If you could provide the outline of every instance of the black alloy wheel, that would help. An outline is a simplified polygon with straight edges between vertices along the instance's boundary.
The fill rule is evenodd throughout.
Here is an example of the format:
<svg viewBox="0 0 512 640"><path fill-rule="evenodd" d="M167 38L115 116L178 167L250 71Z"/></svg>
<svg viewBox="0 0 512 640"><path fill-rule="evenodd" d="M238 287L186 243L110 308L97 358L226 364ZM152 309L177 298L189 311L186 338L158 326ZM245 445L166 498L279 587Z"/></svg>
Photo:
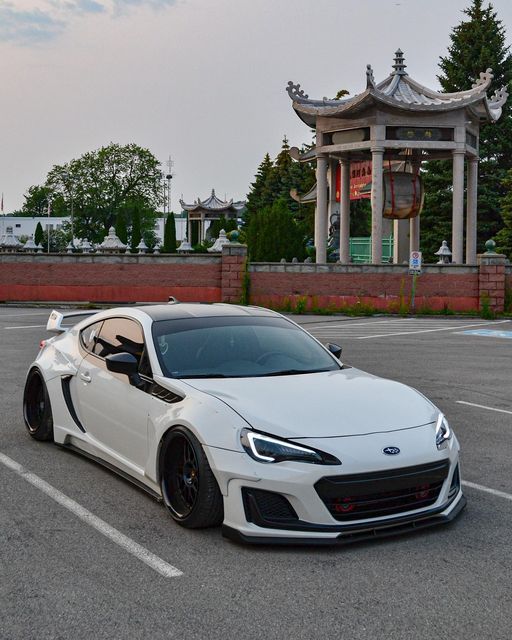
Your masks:
<svg viewBox="0 0 512 640"><path fill-rule="evenodd" d="M162 445L160 460L161 466L161 487L164 501L172 516L178 523L187 528L202 528L215 526L221 523L223 519L223 502L221 494L202 447L196 437L187 429L183 427L175 427L167 436Z"/></svg>
<svg viewBox="0 0 512 640"><path fill-rule="evenodd" d="M35 439L41 441L52 441L54 436L53 429L53 418L50 400L46 386L41 374L38 369L32 369L29 374L25 385L23 401L23 409L25 424L31 436Z"/></svg>

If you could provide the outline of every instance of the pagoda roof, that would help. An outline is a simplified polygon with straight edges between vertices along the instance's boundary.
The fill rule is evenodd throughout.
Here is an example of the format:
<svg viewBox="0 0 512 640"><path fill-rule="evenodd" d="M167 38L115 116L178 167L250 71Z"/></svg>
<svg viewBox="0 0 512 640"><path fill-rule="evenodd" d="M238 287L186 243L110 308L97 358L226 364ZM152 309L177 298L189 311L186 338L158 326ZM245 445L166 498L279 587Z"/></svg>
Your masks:
<svg viewBox="0 0 512 640"><path fill-rule="evenodd" d="M291 198L297 202L302 203L307 203L316 202L317 198L317 182L311 187L309 191L303 194L299 194L297 189L291 189L290 194Z"/></svg>
<svg viewBox="0 0 512 640"><path fill-rule="evenodd" d="M406 68L402 51L399 49L395 54L393 71L385 80L376 84L371 66L367 64L366 77L366 90L352 97L338 100L330 100L326 98L319 100L310 99L300 86L290 81L286 89L293 102L293 107L299 117L309 126L315 126L317 116L344 118L359 117L360 112L372 106L384 106L407 112L439 113L468 107L480 120L494 122L501 116L503 106L508 98L506 87L499 89L489 98L487 93L493 78L491 68L482 73L471 89L453 93L443 93L427 88L411 78L405 70Z"/></svg>
<svg viewBox="0 0 512 640"><path fill-rule="evenodd" d="M199 211L203 210L221 213L219 212L230 210L241 211L245 206L245 201L240 201L234 202L233 199L228 201L224 201L218 198L215 193L215 189L212 189L211 195L206 199L202 201L199 197L193 204L187 204L180 198L180 204L185 211Z"/></svg>

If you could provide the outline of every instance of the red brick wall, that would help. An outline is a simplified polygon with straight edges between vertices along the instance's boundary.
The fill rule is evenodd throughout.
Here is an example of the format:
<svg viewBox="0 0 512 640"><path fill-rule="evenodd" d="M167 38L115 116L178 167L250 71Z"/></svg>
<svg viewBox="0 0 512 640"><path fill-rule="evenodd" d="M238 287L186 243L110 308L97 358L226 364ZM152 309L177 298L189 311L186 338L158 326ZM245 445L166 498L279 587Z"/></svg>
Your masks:
<svg viewBox="0 0 512 640"><path fill-rule="evenodd" d="M171 294L182 301L225 302L239 303L244 295L244 277L246 265L246 247L234 244L224 246L222 256L168 256L42 255L0 254L0 301L30 301L151 302L166 301ZM366 265L257 263L249 265L250 303L282 308L304 300L307 308L341 307L345 305L370 304L377 309L397 311L410 305L412 278L404 265ZM495 311L503 310L505 282L512 289L512 269L504 264L504 256L482 254L479 267L462 265L426 266L416 282L416 310L476 311L482 307L482 299Z"/></svg>
<svg viewBox="0 0 512 640"><path fill-rule="evenodd" d="M282 307L288 301L293 304L298 298L306 297L308 306L327 307L331 305L338 307L360 303L370 304L379 309L392 311L397 310L402 302L407 305L411 296L412 276L408 275L408 270L401 265L380 267L324 265L278 264L274 265L251 265L251 303ZM479 300L479 286L478 269L473 267L433 267L426 268L416 281L415 307L427 307L433 310L440 310L446 307L454 311L478 310Z"/></svg>
<svg viewBox="0 0 512 640"><path fill-rule="evenodd" d="M247 248L243 245L233 244L223 246L221 274L222 276L222 301L232 303L240 303L243 295L243 278L246 270L247 252Z"/></svg>
<svg viewBox="0 0 512 640"><path fill-rule="evenodd" d="M25 256L9 254L2 256L0 262L0 301L80 301L103 302L151 302L166 301L171 294L181 301L215 302L221 300L221 259L217 257L179 257L173 258L161 256L150 257L124 256Z"/></svg>

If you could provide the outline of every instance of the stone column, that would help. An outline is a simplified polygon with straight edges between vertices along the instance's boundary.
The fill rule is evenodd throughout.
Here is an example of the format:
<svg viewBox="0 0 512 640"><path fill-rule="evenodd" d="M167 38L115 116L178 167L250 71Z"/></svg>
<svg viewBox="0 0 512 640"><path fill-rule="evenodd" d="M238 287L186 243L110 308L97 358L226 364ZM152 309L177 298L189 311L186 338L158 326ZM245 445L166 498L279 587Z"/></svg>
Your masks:
<svg viewBox="0 0 512 640"><path fill-rule="evenodd" d="M476 264L477 227L477 194L478 172L478 157L470 157L468 162L467 181L467 207L466 230L466 264Z"/></svg>
<svg viewBox="0 0 512 640"><path fill-rule="evenodd" d="M393 247L393 264L401 264L405 261L409 260L410 226L410 220L405 220L395 219L393 222L393 236L394 240Z"/></svg>
<svg viewBox="0 0 512 640"><path fill-rule="evenodd" d="M487 308L495 312L504 312L505 285L505 274L506 256L504 255L495 253L491 250L477 257L479 268L479 288L480 310ZM494 244L493 240L485 244Z"/></svg>
<svg viewBox="0 0 512 640"><path fill-rule="evenodd" d="M248 303L247 297L247 291L243 292L246 285L244 278L246 269L247 257L247 246L237 243L231 243L222 246L221 279L221 298L222 302L231 303Z"/></svg>
<svg viewBox="0 0 512 640"><path fill-rule="evenodd" d="M384 147L372 147L372 183L371 196L372 218L372 264L381 264L382 260L382 224L383 202L383 163Z"/></svg>
<svg viewBox="0 0 512 640"><path fill-rule="evenodd" d="M350 261L350 160L344 158L340 160L341 181L340 182L340 262L347 265Z"/></svg>
<svg viewBox="0 0 512 640"><path fill-rule="evenodd" d="M453 187L452 210L452 258L454 263L459 264L463 264L463 236L464 214L464 150L453 150Z"/></svg>
<svg viewBox="0 0 512 640"><path fill-rule="evenodd" d="M409 251L419 251L420 245L420 217L419 215L409 220Z"/></svg>
<svg viewBox="0 0 512 640"><path fill-rule="evenodd" d="M328 222L328 195L327 172L327 157L320 154L317 158L317 167L316 171L317 183L317 200L315 226L316 232L316 263L327 263L327 244Z"/></svg>
<svg viewBox="0 0 512 640"><path fill-rule="evenodd" d="M201 214L200 228L199 237L199 241L202 242L205 240L205 215L203 211Z"/></svg>
<svg viewBox="0 0 512 640"><path fill-rule="evenodd" d="M187 239L190 244L192 240L192 222L190 217L190 213L188 213L187 220Z"/></svg>

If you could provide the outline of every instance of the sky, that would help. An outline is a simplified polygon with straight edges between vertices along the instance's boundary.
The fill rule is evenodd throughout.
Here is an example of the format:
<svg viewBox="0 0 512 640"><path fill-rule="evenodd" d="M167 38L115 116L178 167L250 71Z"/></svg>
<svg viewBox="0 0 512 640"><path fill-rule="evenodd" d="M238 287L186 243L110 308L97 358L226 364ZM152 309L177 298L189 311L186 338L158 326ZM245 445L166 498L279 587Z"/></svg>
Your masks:
<svg viewBox="0 0 512 640"><path fill-rule="evenodd" d="M288 81L299 82L311 98L332 97L343 87L353 95L365 90L366 64L372 64L377 82L388 76L397 47L404 51L409 74L423 84L436 89L439 57L446 54L451 31L461 20L468 0L0 0L0 190L4 195L4 212L21 208L28 186L43 183L50 168L113 142L124 144L133 142L148 149L163 163L173 158L172 207L177 212L181 195L188 202L208 197L213 187L221 198L244 199L265 152L275 158L285 134L293 147L311 140L308 128L296 117L285 89ZM512 44L512 1L494 0L493 5L508 32L508 44Z"/></svg>

